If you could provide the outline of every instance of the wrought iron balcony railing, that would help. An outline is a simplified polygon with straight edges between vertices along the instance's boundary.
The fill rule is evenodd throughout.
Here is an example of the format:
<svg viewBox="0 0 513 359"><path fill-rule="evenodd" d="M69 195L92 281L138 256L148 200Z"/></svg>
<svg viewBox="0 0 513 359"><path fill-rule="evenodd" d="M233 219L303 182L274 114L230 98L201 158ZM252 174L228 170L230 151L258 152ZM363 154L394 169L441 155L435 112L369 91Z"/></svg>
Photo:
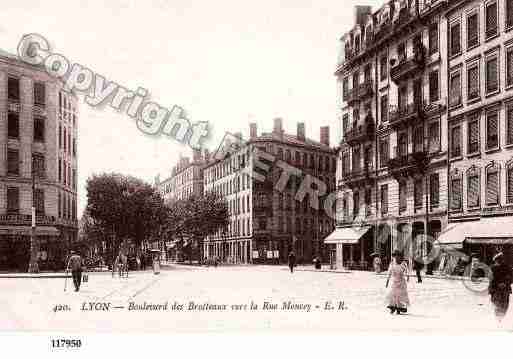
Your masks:
<svg viewBox="0 0 513 359"><path fill-rule="evenodd" d="M392 107L389 114L389 122L392 127L404 127L416 124L423 119L424 113L423 106L420 101L416 101L405 106Z"/></svg>

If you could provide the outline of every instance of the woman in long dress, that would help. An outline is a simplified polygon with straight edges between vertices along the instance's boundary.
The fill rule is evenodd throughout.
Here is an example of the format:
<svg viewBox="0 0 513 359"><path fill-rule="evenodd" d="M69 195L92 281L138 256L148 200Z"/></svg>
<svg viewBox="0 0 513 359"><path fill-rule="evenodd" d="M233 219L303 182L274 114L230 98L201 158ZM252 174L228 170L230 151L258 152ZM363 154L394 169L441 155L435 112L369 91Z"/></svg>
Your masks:
<svg viewBox="0 0 513 359"><path fill-rule="evenodd" d="M403 262L401 252L396 250L393 254L394 258L390 265L388 272L388 276L386 284L387 289L391 278L392 282L390 290L386 297L387 307L390 311L391 314L395 313L399 314L408 312L406 307L410 305L407 288L407 281L409 281L407 262Z"/></svg>

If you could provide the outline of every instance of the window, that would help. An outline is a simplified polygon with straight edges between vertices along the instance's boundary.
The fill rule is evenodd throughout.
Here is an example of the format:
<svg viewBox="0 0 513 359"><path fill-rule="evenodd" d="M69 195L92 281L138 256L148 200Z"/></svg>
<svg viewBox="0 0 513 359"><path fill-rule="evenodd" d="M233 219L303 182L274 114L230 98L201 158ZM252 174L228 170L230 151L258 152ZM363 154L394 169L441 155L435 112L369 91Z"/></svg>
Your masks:
<svg viewBox="0 0 513 359"><path fill-rule="evenodd" d="M45 84L41 82L35 82L34 85L34 103L37 105L44 106L46 102Z"/></svg>
<svg viewBox="0 0 513 359"><path fill-rule="evenodd" d="M428 138L429 152L431 153L438 152L440 149L440 135L439 126L438 122L433 122L429 124L428 131Z"/></svg>
<svg viewBox="0 0 513 359"><path fill-rule="evenodd" d="M379 148L379 154L380 168L386 167L389 160L389 142L388 138L389 137L380 139Z"/></svg>
<svg viewBox="0 0 513 359"><path fill-rule="evenodd" d="M388 119L388 96L386 95L382 95L380 104L381 108L380 115L381 113L381 122L383 123L387 121Z"/></svg>
<svg viewBox="0 0 513 359"><path fill-rule="evenodd" d="M399 184L399 213L404 212L407 208L407 182L405 181L400 181Z"/></svg>
<svg viewBox="0 0 513 359"><path fill-rule="evenodd" d="M429 94L430 102L435 102L439 100L439 75L438 70L434 70L436 71L431 71L429 74Z"/></svg>
<svg viewBox="0 0 513 359"><path fill-rule="evenodd" d="M459 178L453 178L451 181L451 207L450 205L451 210L461 210L462 208L462 182L461 177L457 177Z"/></svg>
<svg viewBox="0 0 513 359"><path fill-rule="evenodd" d="M479 43L478 17L478 13L477 12L470 14L467 18L467 48L471 48L478 45Z"/></svg>
<svg viewBox="0 0 513 359"><path fill-rule="evenodd" d="M498 139L499 138L498 131L498 110L493 110L486 113L486 150L494 149L498 148L499 144Z"/></svg>
<svg viewBox="0 0 513 359"><path fill-rule="evenodd" d="M343 80L342 84L343 96L343 100L347 100L349 90L348 85L348 79L346 76Z"/></svg>
<svg viewBox="0 0 513 359"><path fill-rule="evenodd" d="M400 43L397 47L397 51L398 61L401 62L405 60L406 58L406 48L404 43Z"/></svg>
<svg viewBox="0 0 513 359"><path fill-rule="evenodd" d="M41 216L45 214L45 206L44 193L43 189L35 189L34 194L34 203L36 214L37 216L41 215Z"/></svg>
<svg viewBox="0 0 513 359"><path fill-rule="evenodd" d="M61 192L58 192L58 217L61 218L62 216L62 197Z"/></svg>
<svg viewBox="0 0 513 359"><path fill-rule="evenodd" d="M19 101L20 97L19 80L20 79L9 77L8 80L8 99L10 100Z"/></svg>
<svg viewBox="0 0 513 359"><path fill-rule="evenodd" d="M403 85L399 87L398 92L398 107L399 111L405 111L407 106L407 86L405 85Z"/></svg>
<svg viewBox="0 0 513 359"><path fill-rule="evenodd" d="M486 177L486 205L495 205L499 204L499 171L497 167L492 166L487 168Z"/></svg>
<svg viewBox="0 0 513 359"><path fill-rule="evenodd" d="M342 120L343 135L346 136L347 136L347 134L349 123L349 114L344 114ZM303 165L306 165L306 163L303 163ZM304 162L306 162L305 160Z"/></svg>
<svg viewBox="0 0 513 359"><path fill-rule="evenodd" d="M450 26L450 55L453 56L458 55L461 51L461 46L460 23L455 23Z"/></svg>
<svg viewBox="0 0 513 359"><path fill-rule="evenodd" d="M510 28L513 27L513 0L506 0L506 28Z"/></svg>
<svg viewBox="0 0 513 359"><path fill-rule="evenodd" d="M356 71L353 75L353 91L356 91L359 85L359 73L357 72Z"/></svg>
<svg viewBox="0 0 513 359"><path fill-rule="evenodd" d="M462 156L461 155L461 128L460 126L456 126L451 129L451 157L453 158Z"/></svg>
<svg viewBox="0 0 513 359"><path fill-rule="evenodd" d="M512 204L513 202L513 162L510 162L507 168L507 203Z"/></svg>
<svg viewBox="0 0 513 359"><path fill-rule="evenodd" d="M513 47L511 47L507 49L506 54L506 84L508 87L513 85Z"/></svg>
<svg viewBox="0 0 513 359"><path fill-rule="evenodd" d="M35 117L34 120L34 141L40 142L44 142L45 138L45 119L43 118Z"/></svg>
<svg viewBox="0 0 513 359"><path fill-rule="evenodd" d="M364 69L364 81L365 83L369 83L371 80L371 67L370 65L366 65Z"/></svg>
<svg viewBox="0 0 513 359"><path fill-rule="evenodd" d="M34 153L32 157L32 169L33 173L36 178L45 178L45 172L46 174L45 167L45 158L43 154L38 154Z"/></svg>
<svg viewBox="0 0 513 359"><path fill-rule="evenodd" d="M485 10L485 19L486 23L485 24L486 38L489 39L490 37L494 37L498 32L498 17L497 10L498 12L497 2L493 2L486 5Z"/></svg>
<svg viewBox="0 0 513 359"><path fill-rule="evenodd" d="M413 152L421 152L423 151L424 133L423 134L424 129L423 126L419 126L414 129L413 134Z"/></svg>
<svg viewBox="0 0 513 359"><path fill-rule="evenodd" d="M429 27L429 53L430 55L434 54L438 52L438 24L436 23L431 23Z"/></svg>
<svg viewBox="0 0 513 359"><path fill-rule="evenodd" d="M467 99L470 100L476 99L480 97L479 76L479 67L478 62L474 64L470 65L467 70Z"/></svg>
<svg viewBox="0 0 513 359"><path fill-rule="evenodd" d="M437 173L433 173L435 174L431 174L429 179L430 183L430 202L431 208L435 208L438 207L439 203L439 174Z"/></svg>
<svg viewBox="0 0 513 359"><path fill-rule="evenodd" d="M58 181L61 182L62 182L62 160L63 159L59 158L58 163Z"/></svg>
<svg viewBox="0 0 513 359"><path fill-rule="evenodd" d="M468 154L472 154L480 152L479 151L479 119L477 116L468 121L468 129L467 133L468 137L468 148L467 150Z"/></svg>
<svg viewBox="0 0 513 359"><path fill-rule="evenodd" d="M62 146L62 126L63 125L59 124L59 147L61 150Z"/></svg>
<svg viewBox="0 0 513 359"><path fill-rule="evenodd" d="M461 75L459 71L455 71L457 72L452 73L450 79L450 91L451 95L450 97L449 104L451 107L460 105L461 103Z"/></svg>
<svg viewBox="0 0 513 359"><path fill-rule="evenodd" d="M487 94L495 92L499 90L499 84L498 63L498 59L497 55L487 57L486 64L486 90Z"/></svg>
<svg viewBox="0 0 513 359"><path fill-rule="evenodd" d="M467 199L469 208L474 207L478 207L480 204L480 191L479 170L477 167L473 166L468 170L467 177Z"/></svg>
<svg viewBox="0 0 513 359"><path fill-rule="evenodd" d="M422 178L419 178L415 180L414 185L414 205L415 209L419 209L422 208L423 202L423 182Z"/></svg>
<svg viewBox="0 0 513 359"><path fill-rule="evenodd" d="M361 167L361 163L360 150L359 148L353 148L352 165L352 170L355 171L359 171Z"/></svg>
<svg viewBox="0 0 513 359"><path fill-rule="evenodd" d="M381 213L383 214L387 214L388 212L388 184L383 184L385 185L381 185L380 195L381 209Z"/></svg>
<svg viewBox="0 0 513 359"><path fill-rule="evenodd" d="M360 204L359 193L357 190L353 193L353 216L356 217L359 215L359 208Z"/></svg>
<svg viewBox="0 0 513 359"><path fill-rule="evenodd" d="M513 103L509 103L506 107L506 144L509 145L513 144Z"/></svg>
<svg viewBox="0 0 513 359"><path fill-rule="evenodd" d="M7 155L8 164L7 167L7 174L10 175L19 175L19 154L18 150L10 149L9 148Z"/></svg>
<svg viewBox="0 0 513 359"><path fill-rule="evenodd" d="M7 214L18 214L19 210L19 188L17 187L8 187L7 190Z"/></svg>
<svg viewBox="0 0 513 359"><path fill-rule="evenodd" d="M367 216L371 215L371 211L370 206L371 206L372 190L371 188L366 188L364 193L365 209L365 215Z"/></svg>
<svg viewBox="0 0 513 359"><path fill-rule="evenodd" d="M382 56L380 60L380 80L383 81L387 79L387 73L388 61L386 56Z"/></svg>
<svg viewBox="0 0 513 359"><path fill-rule="evenodd" d="M19 139L19 118L18 114L9 112L8 115L8 138L17 139Z"/></svg>

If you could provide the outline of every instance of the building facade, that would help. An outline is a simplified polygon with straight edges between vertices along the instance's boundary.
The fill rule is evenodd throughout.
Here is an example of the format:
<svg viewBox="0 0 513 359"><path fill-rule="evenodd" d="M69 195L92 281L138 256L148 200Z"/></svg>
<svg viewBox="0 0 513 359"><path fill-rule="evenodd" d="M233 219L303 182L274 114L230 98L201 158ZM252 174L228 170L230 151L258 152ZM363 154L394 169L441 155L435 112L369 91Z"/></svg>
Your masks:
<svg viewBox="0 0 513 359"><path fill-rule="evenodd" d="M287 261L289 251L293 251L300 262L310 262L315 255L328 257L324 250L323 240L334 228L334 216L323 209L323 199L335 189L336 153L329 145L329 127L321 127L321 142L308 139L305 134L305 127L303 123L298 123L296 136L284 133L282 120L278 118L274 120L274 130L270 133L257 134L256 124L250 124L250 135L248 140L225 155L210 162L205 169L204 175L205 191L215 191L227 199L229 207L230 219L228 228L206 238L204 245L204 254L210 259L215 258L234 263L282 263ZM318 203L311 205L318 198Z"/></svg>
<svg viewBox="0 0 513 359"><path fill-rule="evenodd" d="M78 112L76 96L64 91L62 83L49 75L42 69L25 64L12 55L2 52L0 56L0 264L0 270L27 270L30 255L31 209L34 203L36 215L36 234L39 245L39 265L41 270L58 268L62 268L67 247L77 239L78 226L77 215L77 130Z"/></svg>
<svg viewBox="0 0 513 359"><path fill-rule="evenodd" d="M425 233L435 238L447 225L447 132L446 77L447 71L444 34L446 23L442 20L448 1L391 1L372 13L371 7L359 6L355 9L355 26L341 38L342 49L336 73L339 90L338 96L342 136L338 159L339 165L337 175L339 192L337 229L328 240L336 249L337 266L367 268L371 267L371 254L377 253L387 265L395 248L401 250L410 261L417 256L425 256L430 250L429 242L425 241Z"/></svg>

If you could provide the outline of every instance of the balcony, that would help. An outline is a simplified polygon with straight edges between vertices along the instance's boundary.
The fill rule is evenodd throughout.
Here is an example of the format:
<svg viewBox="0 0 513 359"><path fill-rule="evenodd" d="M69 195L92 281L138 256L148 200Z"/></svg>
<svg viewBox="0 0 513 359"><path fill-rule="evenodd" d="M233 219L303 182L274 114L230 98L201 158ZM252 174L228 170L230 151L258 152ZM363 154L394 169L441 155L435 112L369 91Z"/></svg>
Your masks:
<svg viewBox="0 0 513 359"><path fill-rule="evenodd" d="M392 81L396 83L396 84L408 79L416 75L419 71L423 71L425 64L425 51L423 46L419 46L418 50L416 50L414 55L408 58L400 59L398 63L390 69L390 74Z"/></svg>
<svg viewBox="0 0 513 359"><path fill-rule="evenodd" d="M390 126L396 129L404 128L410 125L414 125L421 121L422 121L424 114L423 105L418 101L405 106L392 108L389 114L389 122Z"/></svg>
<svg viewBox="0 0 513 359"><path fill-rule="evenodd" d="M373 82L371 81L367 81L357 86L359 87L357 87L352 89L347 92L343 98L350 105L351 105L356 102L363 100L373 95Z"/></svg>
<svg viewBox="0 0 513 359"><path fill-rule="evenodd" d="M342 180L345 185L350 188L356 188L363 187L366 185L372 184L372 182L375 177L375 173L372 164L366 166L362 169L355 169L342 174Z"/></svg>
<svg viewBox="0 0 513 359"><path fill-rule="evenodd" d="M31 225L31 215L19 214L0 214L0 224L5 225ZM52 216L46 216L36 215L36 224L46 224L44 225L52 224L56 224L56 218Z"/></svg>
<svg viewBox="0 0 513 359"><path fill-rule="evenodd" d="M429 162L428 151L418 151L411 153L402 153L398 152L395 158L390 159L388 162L388 167L389 171L393 177L397 179L402 178L414 177L416 174L420 174L424 173L426 169Z"/></svg>
<svg viewBox="0 0 513 359"><path fill-rule="evenodd" d="M349 145L353 145L359 143L367 141L372 140L375 132L375 128L373 120L367 120L363 125L359 125L349 129L345 135L345 140Z"/></svg>

